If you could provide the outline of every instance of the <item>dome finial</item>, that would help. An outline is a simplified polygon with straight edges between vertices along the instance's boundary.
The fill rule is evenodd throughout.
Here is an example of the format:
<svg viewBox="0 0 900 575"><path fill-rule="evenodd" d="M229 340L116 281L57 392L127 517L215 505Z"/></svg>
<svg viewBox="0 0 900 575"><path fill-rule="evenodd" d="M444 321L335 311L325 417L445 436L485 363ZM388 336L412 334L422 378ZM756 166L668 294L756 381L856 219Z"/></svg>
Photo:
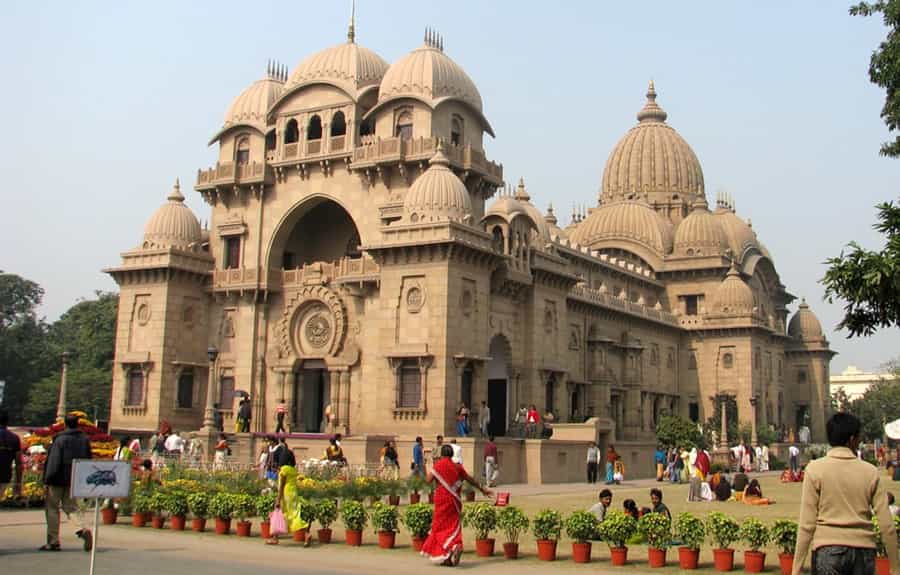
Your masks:
<svg viewBox="0 0 900 575"><path fill-rule="evenodd" d="M642 110L638 112L637 116L638 122L651 121L665 122L667 116L666 112L656 103L657 94L654 81L650 79L646 95L647 100Z"/></svg>
<svg viewBox="0 0 900 575"><path fill-rule="evenodd" d="M428 162L430 166L438 165L440 166L449 167L450 162L445 154L446 146L445 142L442 139L438 141L435 153Z"/></svg>
<svg viewBox="0 0 900 575"><path fill-rule="evenodd" d="M347 36L348 43L355 43L355 7L356 3L355 0L351 0L351 12Z"/></svg>
<svg viewBox="0 0 900 575"><path fill-rule="evenodd" d="M530 196L527 191L525 185L523 176L522 178L521 176L517 185L515 194L514 198L521 201L530 201Z"/></svg>
<svg viewBox="0 0 900 575"><path fill-rule="evenodd" d="M172 190L167 197L168 200L175 202L182 203L185 199L180 190L180 181L178 177L176 177L176 180Z"/></svg>

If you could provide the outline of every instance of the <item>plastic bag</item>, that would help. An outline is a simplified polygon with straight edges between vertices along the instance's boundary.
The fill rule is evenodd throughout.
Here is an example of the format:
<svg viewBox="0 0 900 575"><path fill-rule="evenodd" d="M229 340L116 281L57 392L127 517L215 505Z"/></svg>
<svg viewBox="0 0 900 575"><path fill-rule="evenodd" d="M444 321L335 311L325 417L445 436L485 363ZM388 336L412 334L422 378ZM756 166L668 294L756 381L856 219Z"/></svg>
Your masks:
<svg viewBox="0 0 900 575"><path fill-rule="evenodd" d="M271 512L269 519L270 527L270 534L274 536L288 533L286 521L281 509L276 509Z"/></svg>

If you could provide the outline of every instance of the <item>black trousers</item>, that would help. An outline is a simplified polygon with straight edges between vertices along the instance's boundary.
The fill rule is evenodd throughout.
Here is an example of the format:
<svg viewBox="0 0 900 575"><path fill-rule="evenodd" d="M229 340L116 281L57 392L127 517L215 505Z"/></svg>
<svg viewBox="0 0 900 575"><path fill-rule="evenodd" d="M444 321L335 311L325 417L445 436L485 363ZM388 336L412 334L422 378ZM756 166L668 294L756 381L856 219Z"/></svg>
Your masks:
<svg viewBox="0 0 900 575"><path fill-rule="evenodd" d="M595 462L588 462L587 465L587 483L596 483L598 479L599 465Z"/></svg>
<svg viewBox="0 0 900 575"><path fill-rule="evenodd" d="M277 413L277 424L276 428L275 433L285 433L285 428L284 423L285 415L284 413Z"/></svg>
<svg viewBox="0 0 900 575"><path fill-rule="evenodd" d="M811 567L811 575L869 575L875 573L875 549L832 545L817 548L812 554Z"/></svg>

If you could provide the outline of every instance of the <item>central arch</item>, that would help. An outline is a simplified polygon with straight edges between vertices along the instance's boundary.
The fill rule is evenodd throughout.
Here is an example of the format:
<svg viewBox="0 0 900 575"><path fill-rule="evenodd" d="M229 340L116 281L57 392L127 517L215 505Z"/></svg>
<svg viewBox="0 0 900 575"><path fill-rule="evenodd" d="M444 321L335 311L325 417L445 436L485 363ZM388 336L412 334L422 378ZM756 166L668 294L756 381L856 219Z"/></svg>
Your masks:
<svg viewBox="0 0 900 575"><path fill-rule="evenodd" d="M270 245L267 263L269 269L295 269L314 262L333 262L345 257L360 257L360 234L353 218L347 209L335 200L325 196L315 196L305 200L290 210L279 225Z"/></svg>
<svg viewBox="0 0 900 575"><path fill-rule="evenodd" d="M490 359L487 364L487 402L491 412L489 431L493 436L502 436L506 434L508 415L509 393L509 368L511 360L510 346L509 342L505 336L498 334L491 339L489 347L489 355Z"/></svg>

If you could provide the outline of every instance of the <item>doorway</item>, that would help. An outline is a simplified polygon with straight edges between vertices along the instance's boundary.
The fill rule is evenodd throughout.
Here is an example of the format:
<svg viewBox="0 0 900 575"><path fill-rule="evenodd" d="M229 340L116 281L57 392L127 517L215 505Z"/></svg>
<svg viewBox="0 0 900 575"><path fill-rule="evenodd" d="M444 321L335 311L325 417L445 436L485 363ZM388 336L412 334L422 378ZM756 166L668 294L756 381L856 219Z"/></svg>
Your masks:
<svg viewBox="0 0 900 575"><path fill-rule="evenodd" d="M302 432L311 433L318 433L323 432L323 423L325 407L330 395L330 388L327 371L324 362L320 360L307 360L295 375L295 401L294 412L297 418L295 428Z"/></svg>
<svg viewBox="0 0 900 575"><path fill-rule="evenodd" d="M507 379L490 379L488 382L488 397L487 402L491 412L491 419L489 425L489 433L497 437L505 435L507 424Z"/></svg>

